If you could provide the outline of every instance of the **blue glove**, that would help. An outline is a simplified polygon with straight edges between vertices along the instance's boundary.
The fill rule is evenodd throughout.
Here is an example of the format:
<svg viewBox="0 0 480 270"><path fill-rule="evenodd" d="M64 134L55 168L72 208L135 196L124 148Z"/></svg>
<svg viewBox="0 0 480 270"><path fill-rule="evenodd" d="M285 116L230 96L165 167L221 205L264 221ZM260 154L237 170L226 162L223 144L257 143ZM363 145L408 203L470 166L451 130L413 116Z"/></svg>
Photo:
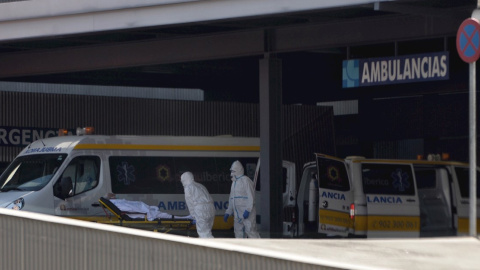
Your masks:
<svg viewBox="0 0 480 270"><path fill-rule="evenodd" d="M225 214L224 217L224 222L227 223L228 222L229 214Z"/></svg>
<svg viewBox="0 0 480 270"><path fill-rule="evenodd" d="M196 225L196 220L194 218L192 221L193 226L194 225Z"/></svg>
<svg viewBox="0 0 480 270"><path fill-rule="evenodd" d="M244 219L247 219L249 216L250 212L246 210L245 211L243 215Z"/></svg>

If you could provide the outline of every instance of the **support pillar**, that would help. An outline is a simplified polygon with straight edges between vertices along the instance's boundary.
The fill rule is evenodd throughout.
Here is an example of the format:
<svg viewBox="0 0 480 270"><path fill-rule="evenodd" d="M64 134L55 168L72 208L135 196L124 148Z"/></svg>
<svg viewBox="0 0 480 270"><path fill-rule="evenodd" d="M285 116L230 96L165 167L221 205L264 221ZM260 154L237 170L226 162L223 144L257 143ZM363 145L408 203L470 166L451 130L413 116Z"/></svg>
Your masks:
<svg viewBox="0 0 480 270"><path fill-rule="evenodd" d="M261 214L261 225L260 230L263 237L267 237L274 238L281 237L283 225L282 181L282 132L281 128L282 118L281 114L282 98L282 65L281 60L266 54L264 59L261 59L259 64L260 80L260 95L259 99L260 103L260 142L261 148L260 153L261 165L260 170L261 192L262 197L260 210Z"/></svg>

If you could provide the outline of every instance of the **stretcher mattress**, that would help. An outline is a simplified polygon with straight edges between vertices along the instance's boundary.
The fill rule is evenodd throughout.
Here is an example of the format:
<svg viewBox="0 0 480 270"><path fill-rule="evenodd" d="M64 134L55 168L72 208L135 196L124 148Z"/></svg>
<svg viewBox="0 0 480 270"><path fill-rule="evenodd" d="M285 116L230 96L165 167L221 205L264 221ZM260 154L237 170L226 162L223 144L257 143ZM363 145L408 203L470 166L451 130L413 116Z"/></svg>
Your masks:
<svg viewBox="0 0 480 270"><path fill-rule="evenodd" d="M107 210L116 217L116 219L108 218L109 221L101 222L105 223L128 227L142 229L144 229L162 232L170 232L173 230L190 230L194 227L192 219L187 219L184 217L177 217L172 215L172 218L162 218L149 221L146 213L132 212L126 212L122 211L112 202L108 198L100 197L99 202L103 208ZM144 218L133 218L128 215L131 214L135 216L144 215Z"/></svg>

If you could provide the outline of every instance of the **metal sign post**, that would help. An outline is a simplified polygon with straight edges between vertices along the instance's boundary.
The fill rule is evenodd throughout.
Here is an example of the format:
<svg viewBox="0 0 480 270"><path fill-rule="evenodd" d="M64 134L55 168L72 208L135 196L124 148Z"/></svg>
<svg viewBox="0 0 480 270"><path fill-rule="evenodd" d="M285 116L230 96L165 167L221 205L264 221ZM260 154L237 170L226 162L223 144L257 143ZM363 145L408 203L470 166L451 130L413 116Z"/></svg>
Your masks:
<svg viewBox="0 0 480 270"><path fill-rule="evenodd" d="M469 64L469 163L470 185L470 190L469 194L470 198L469 225L469 236L477 236L476 223L477 219L476 206L476 187L477 183L476 178L476 140L477 136L476 131L476 62L480 55L480 25L477 19L471 18L467 18L460 26L457 33L457 41L456 39L457 50L461 59Z"/></svg>
<svg viewBox="0 0 480 270"><path fill-rule="evenodd" d="M476 227L477 214L476 213L476 150L476 85L476 62L474 62L469 64L469 71L470 75L469 84L469 126L470 124L469 133L469 158L470 162L469 166L470 172L470 190L469 197L470 195L469 228L469 236L476 236L477 232Z"/></svg>

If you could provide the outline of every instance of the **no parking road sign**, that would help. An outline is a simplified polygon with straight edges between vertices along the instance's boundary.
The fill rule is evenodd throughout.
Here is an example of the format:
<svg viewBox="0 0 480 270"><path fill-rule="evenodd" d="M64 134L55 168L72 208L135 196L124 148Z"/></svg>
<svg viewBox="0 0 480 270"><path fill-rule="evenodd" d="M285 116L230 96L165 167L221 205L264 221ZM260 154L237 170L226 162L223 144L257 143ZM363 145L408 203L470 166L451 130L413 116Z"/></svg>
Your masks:
<svg viewBox="0 0 480 270"><path fill-rule="evenodd" d="M478 60L480 53L480 25L478 20L473 18L468 18L461 24L457 32L456 44L459 55L462 60L468 63L472 63Z"/></svg>
<svg viewBox="0 0 480 270"><path fill-rule="evenodd" d="M477 215L476 211L477 201L477 196L475 196L475 192L477 189L477 174L476 170L477 164L477 155L476 150L477 148L476 137L477 139L476 124L476 62L480 55L480 25L478 20L474 18L468 18L462 22L457 32L456 44L459 55L461 59L469 64L469 165L469 178L470 182L469 201L469 232L470 236L477 236Z"/></svg>

